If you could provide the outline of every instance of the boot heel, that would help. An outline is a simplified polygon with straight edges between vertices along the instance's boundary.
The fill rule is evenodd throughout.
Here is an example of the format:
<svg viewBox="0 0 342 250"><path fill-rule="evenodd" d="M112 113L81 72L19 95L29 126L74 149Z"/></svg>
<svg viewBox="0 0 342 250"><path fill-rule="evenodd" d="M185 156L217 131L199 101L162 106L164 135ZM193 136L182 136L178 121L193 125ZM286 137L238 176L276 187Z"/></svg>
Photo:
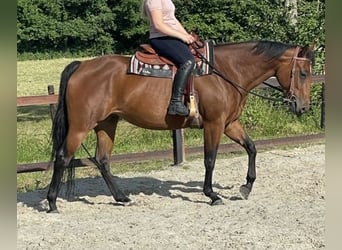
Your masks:
<svg viewBox="0 0 342 250"><path fill-rule="evenodd" d="M169 115L173 115L188 116L189 115L189 111L187 107L183 104L180 102L176 102L178 103L171 103L168 108L168 113Z"/></svg>

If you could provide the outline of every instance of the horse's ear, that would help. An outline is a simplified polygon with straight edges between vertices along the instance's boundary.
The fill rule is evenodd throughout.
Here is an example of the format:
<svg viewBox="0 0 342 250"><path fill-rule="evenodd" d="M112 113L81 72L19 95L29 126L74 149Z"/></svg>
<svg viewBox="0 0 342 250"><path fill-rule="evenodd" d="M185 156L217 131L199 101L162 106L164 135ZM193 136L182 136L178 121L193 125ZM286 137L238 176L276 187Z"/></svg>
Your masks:
<svg viewBox="0 0 342 250"><path fill-rule="evenodd" d="M316 48L316 46L313 42L312 44L307 44L306 46L302 47L302 48L298 56L304 57L302 56L304 56L308 53L309 53L313 52Z"/></svg>
<svg viewBox="0 0 342 250"><path fill-rule="evenodd" d="M308 58L311 62L313 66L315 63L315 50L317 49L315 45L316 44L311 44L307 45L303 47L302 48L299 53L298 56L301 57Z"/></svg>
<svg viewBox="0 0 342 250"><path fill-rule="evenodd" d="M316 44L313 43L306 46L307 47L309 51L313 51L316 50L317 47Z"/></svg>

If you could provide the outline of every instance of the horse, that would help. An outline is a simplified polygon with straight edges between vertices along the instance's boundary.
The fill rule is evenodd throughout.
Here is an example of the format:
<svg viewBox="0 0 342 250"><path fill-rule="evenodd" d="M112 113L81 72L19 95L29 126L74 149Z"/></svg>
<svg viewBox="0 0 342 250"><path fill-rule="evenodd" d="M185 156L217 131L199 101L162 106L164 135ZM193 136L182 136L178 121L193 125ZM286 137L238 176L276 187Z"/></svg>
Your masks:
<svg viewBox="0 0 342 250"><path fill-rule="evenodd" d="M73 61L65 67L61 74L58 103L52 126L52 145L51 164L53 161L53 172L47 195L49 206L48 212L58 212L56 202L65 169L72 171L71 161L87 135L91 130L96 133L96 147L94 160L115 201L123 205L128 205L134 202L119 188L110 171L110 157L112 153L117 125L120 118L138 127L156 130L172 130L190 127L190 118L176 115L167 115L167 109L171 95L172 83L170 79L127 74L130 56L111 54L81 61ZM201 117L201 127L204 139L204 159L205 173L203 187L203 193L210 198L210 205L224 204L221 198L212 188L213 172L221 137L224 135L243 147L248 155L248 167L246 181L240 188L240 192L243 198L247 199L252 190L253 184L256 179L256 169L255 162L257 150L253 141L248 135L239 120L250 91L272 76L276 77L284 95L291 104L290 109L298 116L309 110L310 104L310 87L312 79L312 67L314 56L313 48L309 45L303 46L286 44L281 42L261 40L219 44L214 45L214 56L215 68L220 74L211 74L194 78L193 86L198 95L198 111Z"/></svg>

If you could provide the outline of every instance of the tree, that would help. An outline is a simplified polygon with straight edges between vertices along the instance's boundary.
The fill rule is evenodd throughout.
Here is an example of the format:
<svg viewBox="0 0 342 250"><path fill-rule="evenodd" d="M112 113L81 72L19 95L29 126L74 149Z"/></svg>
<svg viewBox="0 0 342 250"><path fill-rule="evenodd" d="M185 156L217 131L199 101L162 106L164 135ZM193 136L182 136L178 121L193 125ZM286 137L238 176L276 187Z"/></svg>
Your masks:
<svg viewBox="0 0 342 250"><path fill-rule="evenodd" d="M184 21L185 26L189 29L196 29L200 35L207 39L213 39L219 42L233 42L249 40L265 39L285 41L289 33L287 29L288 24L287 19L284 15L285 11L278 0L270 0L260 1L254 0L235 2L236 1L219 0L205 1L201 0L193 1L186 1L176 0L175 3L178 8L179 18Z"/></svg>
<svg viewBox="0 0 342 250"><path fill-rule="evenodd" d="M38 52L47 48L56 48L58 44L58 40L60 35L61 29L61 24L57 21L61 18L61 14L59 10L59 5L54 2L50 2L35 0L32 1L28 0L18 0L17 23L17 37L18 51L22 52L26 50L29 50L33 52Z"/></svg>
<svg viewBox="0 0 342 250"><path fill-rule="evenodd" d="M122 53L127 53L131 52L137 48L139 44L148 42L148 33L149 29L147 20L143 19L140 12L140 0L126 0L122 1L114 1L116 2L115 6L112 6L113 13L116 17L116 21L117 29L112 35L113 39L118 43L116 49Z"/></svg>
<svg viewBox="0 0 342 250"><path fill-rule="evenodd" d="M289 23L292 25L296 25L297 23L297 14L298 16L297 7L297 0L285 0L285 7L288 13Z"/></svg>
<svg viewBox="0 0 342 250"><path fill-rule="evenodd" d="M84 51L84 53L93 54L109 53L113 51L113 42L111 35L115 29L115 17L107 5L106 0L99 0L95 1L89 0L60 0L56 1L34 0L18 0L17 19L17 47L19 53L28 52L69 52L78 53Z"/></svg>

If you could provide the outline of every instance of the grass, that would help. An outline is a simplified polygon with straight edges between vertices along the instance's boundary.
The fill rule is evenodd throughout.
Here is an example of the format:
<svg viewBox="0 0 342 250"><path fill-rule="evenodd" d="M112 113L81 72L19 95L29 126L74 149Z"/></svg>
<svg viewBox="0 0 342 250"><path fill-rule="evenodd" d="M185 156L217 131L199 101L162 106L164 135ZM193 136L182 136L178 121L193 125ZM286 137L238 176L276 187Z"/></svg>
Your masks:
<svg viewBox="0 0 342 250"><path fill-rule="evenodd" d="M67 58L59 58L61 59L49 60L43 60L21 61L17 61L17 96L46 95L47 93L47 86L51 84L55 86L55 91L57 94L60 75L66 65L75 60L81 59L82 60L87 58L77 58L73 59Z"/></svg>
<svg viewBox="0 0 342 250"><path fill-rule="evenodd" d="M275 104L257 97L250 95L240 120L253 140L317 133L324 131L320 128L320 107L319 90L314 87L312 93L314 102L309 113L299 117L292 115L284 106ZM31 106L27 107L18 107L17 112L17 163L28 163L50 161L51 142L50 144L51 123L50 112L48 106ZM64 59L28 61L22 61L17 63L17 96L43 95L47 94L47 85L53 84L57 93L60 74L66 65L75 59ZM154 131L136 127L124 121L120 121L118 126L115 145L113 154L117 154L172 149L172 131ZM18 191L26 191L46 187L51 177L51 171L45 172L27 173L17 175L17 185ZM130 170L139 171L149 171L162 168L171 163L166 161L153 161L148 163L116 164L112 166L114 174ZM185 147L199 146L203 145L203 131L196 129L184 129L184 136ZM83 143L93 155L96 143L94 133L90 133ZM98 171L93 167L78 170L80 176L89 176L98 175ZM88 157L87 153L81 148L75 157L79 158ZM221 143L230 143L229 138L223 137Z"/></svg>

